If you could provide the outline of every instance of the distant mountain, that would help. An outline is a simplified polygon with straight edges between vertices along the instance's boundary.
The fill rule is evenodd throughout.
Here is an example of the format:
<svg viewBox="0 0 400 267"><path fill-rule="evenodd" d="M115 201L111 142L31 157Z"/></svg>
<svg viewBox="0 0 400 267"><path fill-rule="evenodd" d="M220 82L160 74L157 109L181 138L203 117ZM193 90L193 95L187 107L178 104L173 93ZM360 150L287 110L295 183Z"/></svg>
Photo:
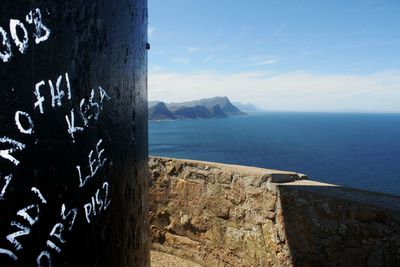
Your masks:
<svg viewBox="0 0 400 267"><path fill-rule="evenodd" d="M237 108L244 112L250 113L255 112L261 112L265 111L265 110L254 105L250 103L244 104L240 102L232 102Z"/></svg>
<svg viewBox="0 0 400 267"><path fill-rule="evenodd" d="M148 103L149 109L149 120L163 120L186 119L209 118L224 118L230 116L243 115L247 115L230 102L229 97L214 97L210 98L178 103L171 103L167 104L163 102L157 101L152 101Z"/></svg>
<svg viewBox="0 0 400 267"><path fill-rule="evenodd" d="M181 106L191 107L199 105L205 107L209 110L212 110L217 104L221 109L222 111L228 115L244 115L246 114L236 107L230 102L229 98L225 96L226 97L218 97L208 98L197 100L179 103L171 103L167 105L168 107Z"/></svg>

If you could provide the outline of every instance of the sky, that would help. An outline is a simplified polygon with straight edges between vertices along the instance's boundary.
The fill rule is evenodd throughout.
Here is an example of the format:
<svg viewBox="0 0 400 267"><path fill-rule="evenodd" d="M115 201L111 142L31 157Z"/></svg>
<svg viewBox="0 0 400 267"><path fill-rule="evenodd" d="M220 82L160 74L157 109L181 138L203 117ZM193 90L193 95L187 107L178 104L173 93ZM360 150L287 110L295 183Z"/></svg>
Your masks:
<svg viewBox="0 0 400 267"><path fill-rule="evenodd" d="M148 33L151 46L149 53L149 100L177 102L216 96L227 96L233 101L252 103L267 110L276 111L367 112L400 112L400 1L368 0L303 0L245 0L149 0L149 24Z"/></svg>

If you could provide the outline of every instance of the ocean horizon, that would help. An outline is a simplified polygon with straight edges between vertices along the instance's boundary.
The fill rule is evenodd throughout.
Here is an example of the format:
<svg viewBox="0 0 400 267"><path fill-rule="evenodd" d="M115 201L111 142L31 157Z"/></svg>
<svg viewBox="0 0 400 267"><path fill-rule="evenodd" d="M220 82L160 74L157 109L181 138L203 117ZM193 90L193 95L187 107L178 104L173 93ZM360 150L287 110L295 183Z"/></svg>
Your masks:
<svg viewBox="0 0 400 267"><path fill-rule="evenodd" d="M207 119L160 121L149 121L149 155L158 156L200 160L299 172L308 175L309 179L359 189L396 195L400 195L400 113L335 113L321 112L317 113L309 112L264 112L260 113L252 113L246 116L234 116L223 119Z"/></svg>

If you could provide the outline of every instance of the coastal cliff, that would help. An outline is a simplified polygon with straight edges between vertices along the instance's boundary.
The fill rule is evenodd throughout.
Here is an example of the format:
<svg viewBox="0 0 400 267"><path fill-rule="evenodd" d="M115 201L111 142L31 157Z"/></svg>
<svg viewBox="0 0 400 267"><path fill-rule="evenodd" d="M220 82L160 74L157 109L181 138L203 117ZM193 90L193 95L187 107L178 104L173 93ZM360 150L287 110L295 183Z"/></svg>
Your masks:
<svg viewBox="0 0 400 267"><path fill-rule="evenodd" d="M205 266L400 266L400 197L357 190L307 180L306 176L297 173L205 162L152 157L149 161L150 173L150 231L153 250L171 254L193 261Z"/></svg>

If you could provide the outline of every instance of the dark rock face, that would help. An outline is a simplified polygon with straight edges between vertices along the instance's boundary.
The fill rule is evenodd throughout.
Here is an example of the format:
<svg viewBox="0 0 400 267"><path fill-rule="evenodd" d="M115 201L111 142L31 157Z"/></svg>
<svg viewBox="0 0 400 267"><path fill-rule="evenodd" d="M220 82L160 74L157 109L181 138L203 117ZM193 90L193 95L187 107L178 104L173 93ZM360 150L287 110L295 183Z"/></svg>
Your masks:
<svg viewBox="0 0 400 267"><path fill-rule="evenodd" d="M221 107L223 112L224 112L229 115L246 115L244 114L246 113L242 112L229 101L226 101L222 107Z"/></svg>
<svg viewBox="0 0 400 267"><path fill-rule="evenodd" d="M247 114L241 111L231 103L227 97L213 97L215 98L210 98L186 102L165 104L164 102L159 102L155 101L149 102L149 120L182 119L211 118L225 118L229 116L241 115L245 115Z"/></svg>
<svg viewBox="0 0 400 267"><path fill-rule="evenodd" d="M211 108L211 113L213 117L220 118L225 118L229 116L223 111L219 105L216 105Z"/></svg>
<svg viewBox="0 0 400 267"><path fill-rule="evenodd" d="M150 120L172 120L176 119L176 118L172 112L168 109L164 102L158 102L160 103L153 105L155 106L150 107L148 112Z"/></svg>
<svg viewBox="0 0 400 267"><path fill-rule="evenodd" d="M84 0L71 1L29 0L19 1L3 0L0 7L0 193L0 266L148 266L149 262L147 228L147 89L147 0Z"/></svg>
<svg viewBox="0 0 400 267"><path fill-rule="evenodd" d="M190 107L181 107L177 108L174 112L175 117L178 118L189 118L193 119L200 118L210 118L211 116L210 112L204 106L196 105L198 106Z"/></svg>

